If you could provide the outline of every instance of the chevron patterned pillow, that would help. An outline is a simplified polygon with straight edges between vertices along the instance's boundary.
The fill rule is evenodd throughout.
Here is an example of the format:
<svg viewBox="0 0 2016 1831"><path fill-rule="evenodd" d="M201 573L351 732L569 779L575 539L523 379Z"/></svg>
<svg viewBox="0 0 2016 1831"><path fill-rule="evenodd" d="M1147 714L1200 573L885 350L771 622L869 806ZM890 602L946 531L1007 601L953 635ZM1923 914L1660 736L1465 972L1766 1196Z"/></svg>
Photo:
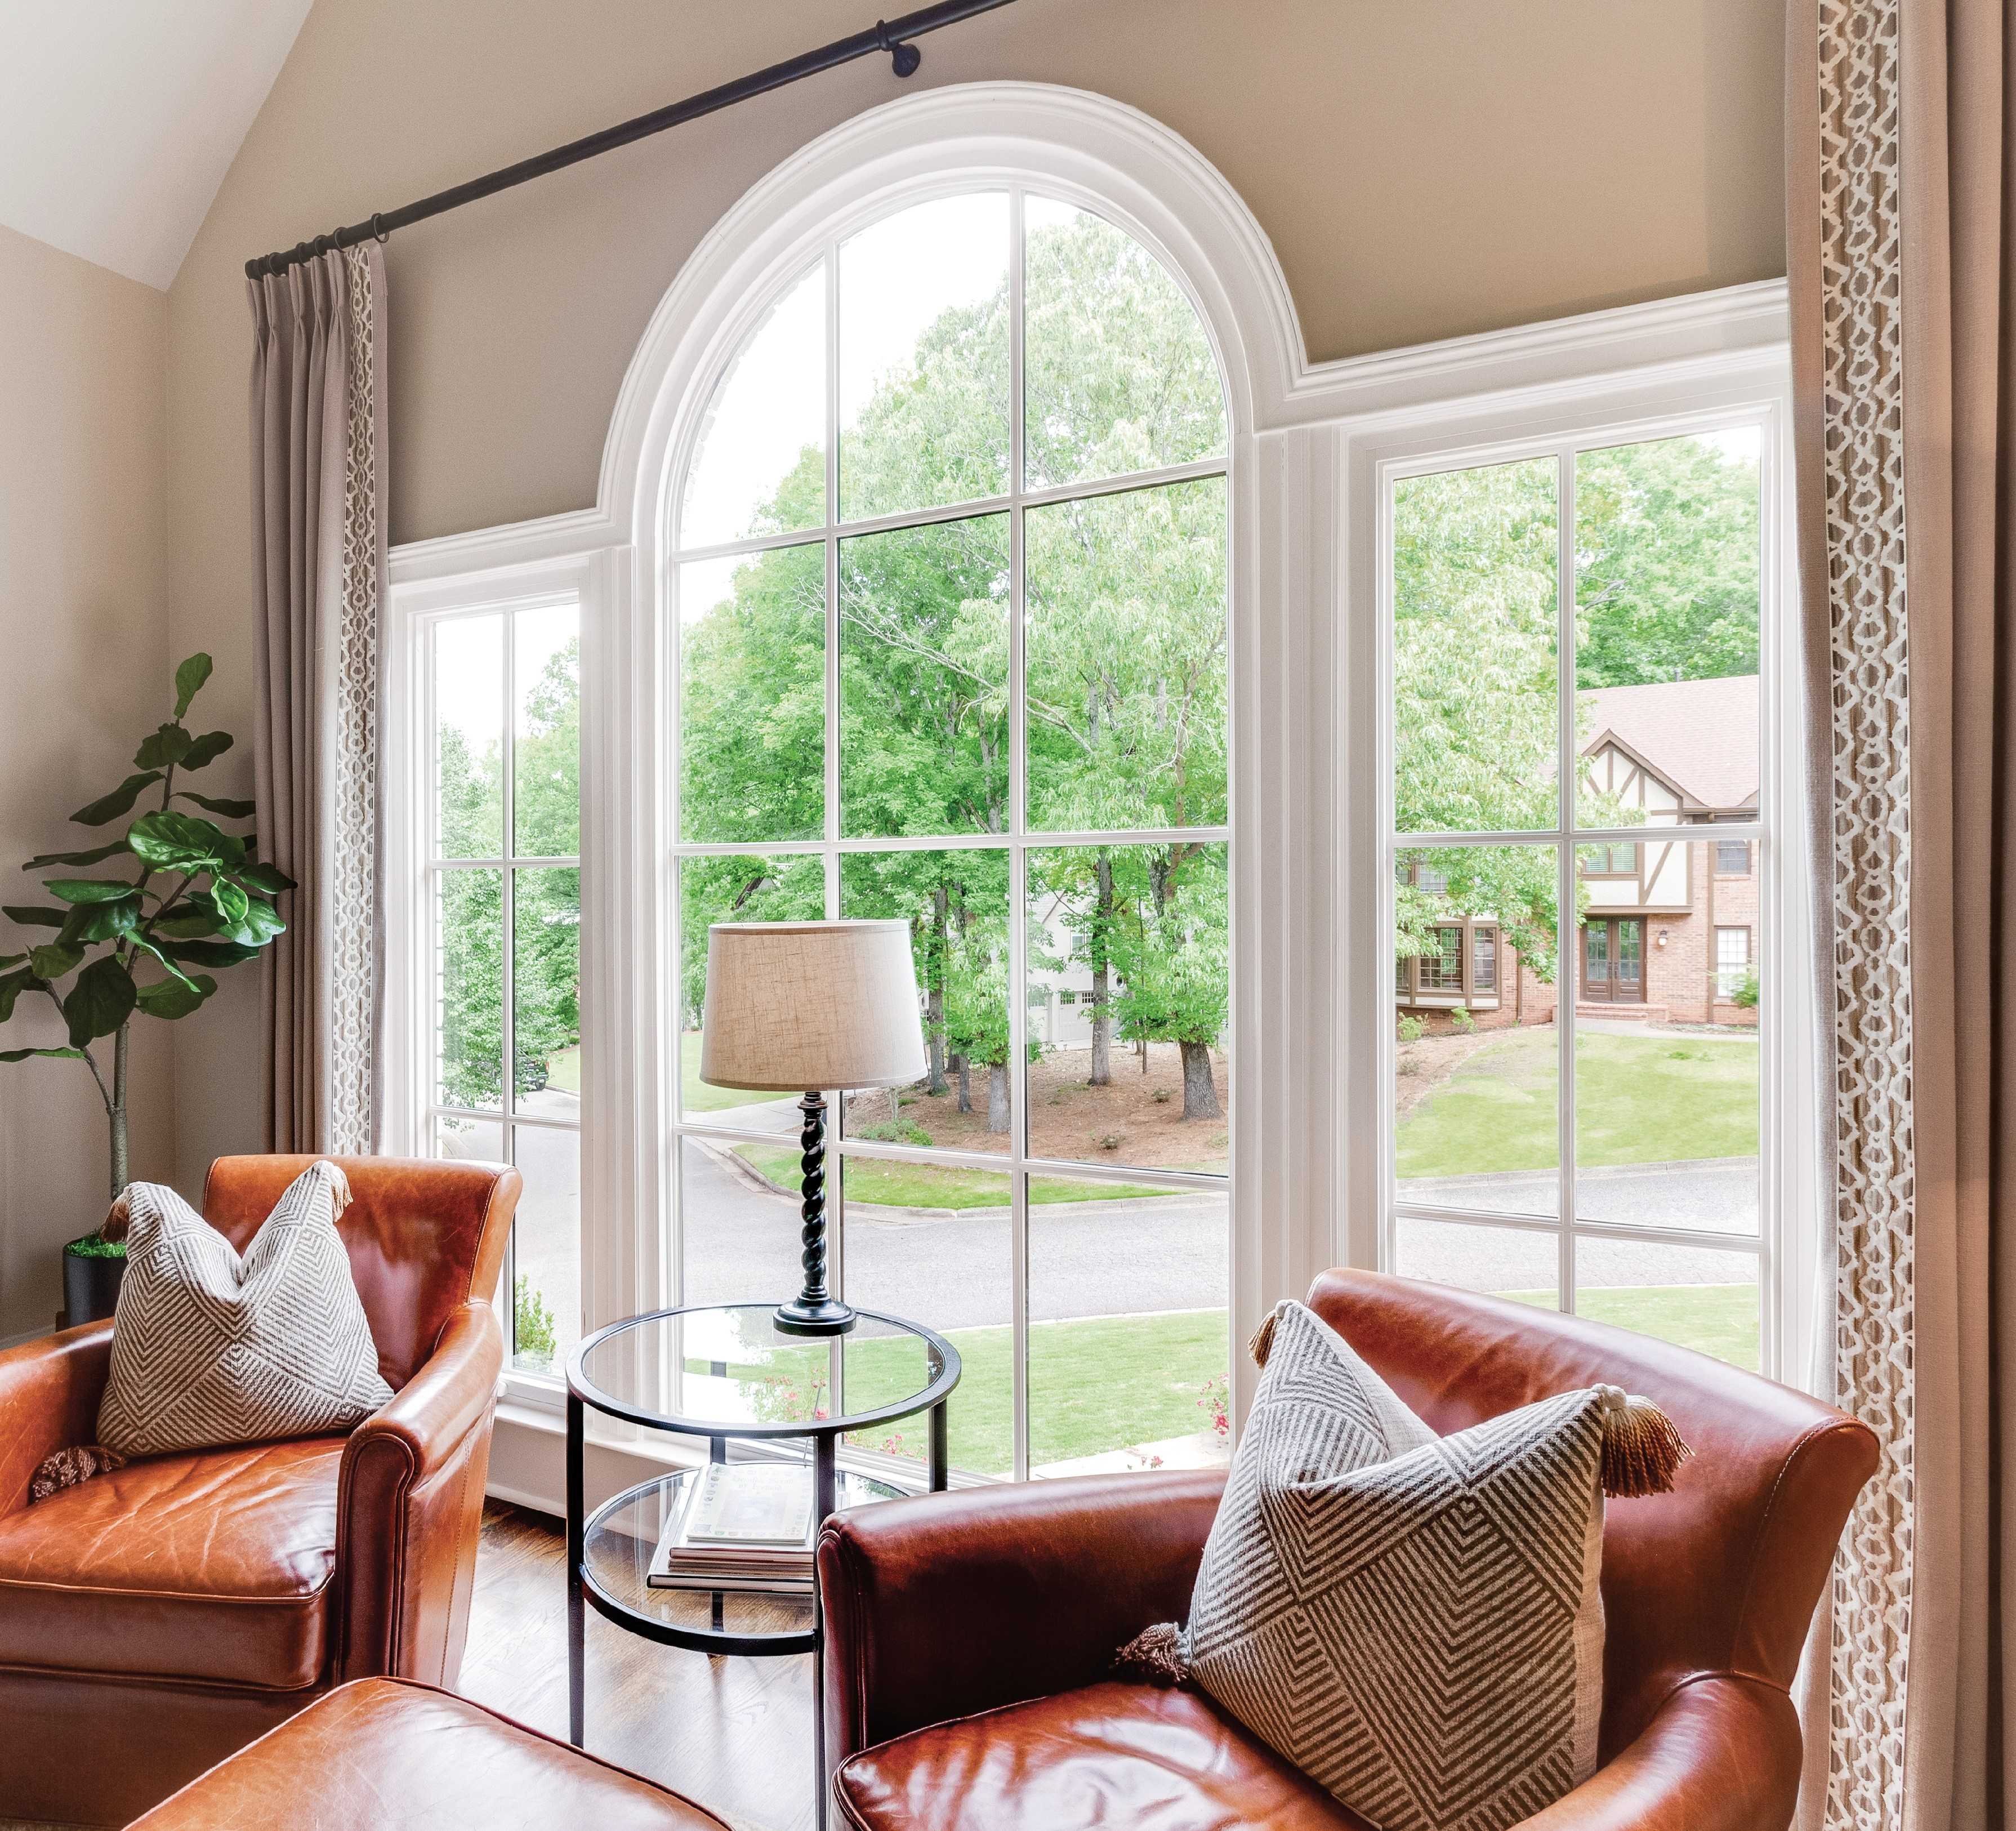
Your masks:
<svg viewBox="0 0 2016 1831"><path fill-rule="evenodd" d="M391 1397L335 1222L346 1184L337 1165L319 1159L290 1185L242 1256L171 1188L145 1183L128 1186L128 1267L116 1310L109 1379L99 1412L98 1441L123 1455L151 1454L351 1429Z"/></svg>
<svg viewBox="0 0 2016 1831"><path fill-rule="evenodd" d="M1150 1629L1121 1654L1124 1669L1193 1681L1263 1740L1383 1831L1499 1831L1559 1798L1594 1771L1604 1629L1599 1587L1604 1493L1661 1491L1686 1448L1661 1413L1610 1386L1561 1393L1446 1438L1438 1438L1313 1311L1291 1302L1280 1306L1255 1344L1265 1368L1202 1559L1186 1630Z"/></svg>

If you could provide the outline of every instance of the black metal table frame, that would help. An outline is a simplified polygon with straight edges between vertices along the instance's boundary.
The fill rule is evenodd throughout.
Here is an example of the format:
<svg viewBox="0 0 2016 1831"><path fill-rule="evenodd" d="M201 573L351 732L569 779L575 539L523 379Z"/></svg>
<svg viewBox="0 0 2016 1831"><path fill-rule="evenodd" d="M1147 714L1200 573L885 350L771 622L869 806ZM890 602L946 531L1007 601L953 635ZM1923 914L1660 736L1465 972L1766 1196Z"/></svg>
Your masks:
<svg viewBox="0 0 2016 1831"><path fill-rule="evenodd" d="M736 1423L682 1418L628 1405L602 1392L581 1371L586 1354L609 1337L655 1322L738 1308L769 1309L769 1303L693 1305L653 1312L611 1324L585 1339L569 1356L567 1368L567 1503L570 1742L584 1747L585 1607L589 1607L627 1631L664 1645L717 1655L776 1656L812 1653L814 1659L814 1745L816 1823L824 1824L827 1781L823 1714L823 1638L816 1565L814 1569L811 1628L801 1631L737 1634L723 1627L722 1591L713 1591L711 1626L707 1629L679 1627L643 1614L600 1587L586 1566L586 1540L602 1519L664 1482L657 1476L624 1490L586 1515L584 1476L585 1415L589 1408L650 1429L709 1439L709 1462L724 1462L729 1440L810 1439L812 1444L815 1515L821 1523L836 1509L836 1440L843 1433L928 1411L927 1492L944 1492L948 1476L946 1404L963 1371L959 1353L941 1335L905 1319L863 1310L862 1321L887 1323L923 1340L941 1357L941 1373L921 1393L899 1404L825 1421ZM808 1345L845 1340L845 1337L807 1337ZM725 1375L725 1363L710 1362L711 1373Z"/></svg>

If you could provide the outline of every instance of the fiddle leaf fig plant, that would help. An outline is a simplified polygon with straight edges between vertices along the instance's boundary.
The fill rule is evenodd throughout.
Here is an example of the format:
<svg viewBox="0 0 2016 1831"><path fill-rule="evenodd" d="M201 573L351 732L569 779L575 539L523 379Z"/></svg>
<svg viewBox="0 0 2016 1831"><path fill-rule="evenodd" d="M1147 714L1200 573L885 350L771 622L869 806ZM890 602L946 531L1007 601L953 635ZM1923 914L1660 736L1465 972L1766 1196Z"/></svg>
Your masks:
<svg viewBox="0 0 2016 1831"><path fill-rule="evenodd" d="M23 869L41 873L47 903L0 907L20 933L13 952L0 952L0 1025L13 1018L24 1000L55 1005L67 1026L64 1045L0 1049L0 1063L41 1058L81 1061L95 1079L109 1122L110 1191L115 1201L128 1183L127 1088L131 1027L136 1017L175 1021L196 1011L218 989L214 973L252 960L286 928L273 900L295 885L283 873L257 859L256 839L175 806L181 802L233 823L253 816L251 802L203 795L178 784L232 748L232 735L219 730L195 734L182 722L213 669L211 656L198 653L175 669L174 715L139 744L131 773L116 788L75 812L70 820L85 828L104 828L127 818L145 797L154 803L110 842L29 859Z"/></svg>

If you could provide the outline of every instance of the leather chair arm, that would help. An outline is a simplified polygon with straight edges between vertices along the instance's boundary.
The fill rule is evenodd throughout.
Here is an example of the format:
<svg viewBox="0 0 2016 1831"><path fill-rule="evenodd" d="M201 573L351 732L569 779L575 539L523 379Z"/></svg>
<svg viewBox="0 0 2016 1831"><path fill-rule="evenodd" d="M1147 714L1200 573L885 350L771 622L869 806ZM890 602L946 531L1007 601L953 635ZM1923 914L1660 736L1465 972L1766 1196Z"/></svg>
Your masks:
<svg viewBox="0 0 2016 1831"><path fill-rule="evenodd" d="M109 1318L23 1343L0 1353L0 1516L25 1506L33 1475L41 1462L56 1450L95 1443L98 1409L109 1372L113 1325Z"/></svg>
<svg viewBox="0 0 2016 1831"><path fill-rule="evenodd" d="M1640 1735L1582 1786L1521 1824L1517 1831L1750 1831L1752 1826L1789 1824L1799 1790L1802 1746L1796 1712L1787 1693L1766 1682L1726 1674L1705 1675L1684 1682L1669 1695Z"/></svg>
<svg viewBox="0 0 2016 1831"><path fill-rule="evenodd" d="M877 1505L833 1516L821 1530L818 1553L823 1624L826 1754L830 1763L919 1727L1091 1683L1107 1675L1115 1650L1147 1625L1183 1617L1223 1484L1222 1472L1185 1471L1089 1476L959 1491Z"/></svg>
<svg viewBox="0 0 2016 1831"><path fill-rule="evenodd" d="M354 1432L345 1448L340 1473L337 1566L344 1607L336 1676L340 1681L365 1676L405 1676L452 1685L461 1656L503 1346L500 1324L488 1303L470 1301L450 1314L430 1358L386 1405Z"/></svg>

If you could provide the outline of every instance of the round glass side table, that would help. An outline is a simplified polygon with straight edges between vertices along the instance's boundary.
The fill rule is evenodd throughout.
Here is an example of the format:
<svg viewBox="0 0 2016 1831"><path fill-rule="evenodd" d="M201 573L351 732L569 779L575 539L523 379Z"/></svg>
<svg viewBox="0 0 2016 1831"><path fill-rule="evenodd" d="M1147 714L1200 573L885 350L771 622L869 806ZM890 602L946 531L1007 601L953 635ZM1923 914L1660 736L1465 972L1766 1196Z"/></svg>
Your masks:
<svg viewBox="0 0 2016 1831"><path fill-rule="evenodd" d="M900 1495L899 1487L836 1468L836 1447L843 1436L870 1451L901 1450L900 1422L924 1412L927 1487L938 1492L946 1486L946 1402L962 1375L959 1353L937 1332L901 1318L862 1310L855 1328L842 1336L806 1337L777 1328L770 1303L666 1310L617 1322L584 1340L567 1358L567 1447L570 1740L584 1744L585 1608L589 1606L626 1631L667 1645L716 1654L815 1656L815 1787L823 1824L826 1778L823 1704L823 1650L815 1567L811 1596L651 1588L646 1579L663 1528L675 1515L696 1471L679 1470L636 1484L588 1512L583 1480L584 1419L588 1408L650 1429L708 1440L710 1462L727 1462L729 1441L776 1441L787 1454L809 1443L815 1519L843 1507Z"/></svg>

